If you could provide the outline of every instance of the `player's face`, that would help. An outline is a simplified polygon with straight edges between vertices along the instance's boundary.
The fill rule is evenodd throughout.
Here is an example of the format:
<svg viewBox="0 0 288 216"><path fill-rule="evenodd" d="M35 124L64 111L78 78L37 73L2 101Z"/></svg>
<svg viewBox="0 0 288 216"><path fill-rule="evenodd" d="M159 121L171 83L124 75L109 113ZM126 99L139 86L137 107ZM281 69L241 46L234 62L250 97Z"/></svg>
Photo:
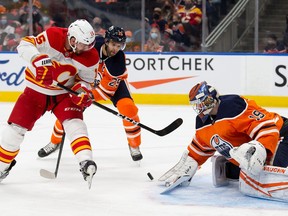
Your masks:
<svg viewBox="0 0 288 216"><path fill-rule="evenodd" d="M85 52L93 48L93 45L92 44L88 45L84 44L80 42L76 43L76 49L75 53L78 54Z"/></svg>
<svg viewBox="0 0 288 216"><path fill-rule="evenodd" d="M118 43L113 41L109 41L108 43L107 41L107 49L106 51L108 56L111 57L115 55L119 52L120 49L123 49L123 43Z"/></svg>

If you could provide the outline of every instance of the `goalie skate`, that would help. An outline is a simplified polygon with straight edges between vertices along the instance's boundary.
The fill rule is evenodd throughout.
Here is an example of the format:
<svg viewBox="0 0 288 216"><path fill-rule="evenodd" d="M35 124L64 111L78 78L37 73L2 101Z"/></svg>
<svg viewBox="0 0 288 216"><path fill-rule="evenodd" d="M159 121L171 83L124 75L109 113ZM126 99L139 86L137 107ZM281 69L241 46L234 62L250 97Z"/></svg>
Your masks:
<svg viewBox="0 0 288 216"><path fill-rule="evenodd" d="M182 184L187 182L191 180L192 177L190 176L179 176L181 177L177 178L177 180L169 184L167 181L165 185L166 187L166 189L159 194L165 194L170 192L174 189Z"/></svg>

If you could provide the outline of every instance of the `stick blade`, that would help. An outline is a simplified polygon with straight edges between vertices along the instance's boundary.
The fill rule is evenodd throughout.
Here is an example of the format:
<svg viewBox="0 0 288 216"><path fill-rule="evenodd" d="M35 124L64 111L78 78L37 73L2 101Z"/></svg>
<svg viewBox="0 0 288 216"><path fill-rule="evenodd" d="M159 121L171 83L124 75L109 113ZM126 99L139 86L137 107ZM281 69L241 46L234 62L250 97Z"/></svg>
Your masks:
<svg viewBox="0 0 288 216"><path fill-rule="evenodd" d="M160 136L164 136L170 133L175 130L180 126L182 125L183 121L183 119L182 118L178 118L169 125L163 129L161 130L155 131L156 134Z"/></svg>
<svg viewBox="0 0 288 216"><path fill-rule="evenodd" d="M49 171L44 169L40 169L40 175L45 178L50 179L56 179L56 177L55 173Z"/></svg>

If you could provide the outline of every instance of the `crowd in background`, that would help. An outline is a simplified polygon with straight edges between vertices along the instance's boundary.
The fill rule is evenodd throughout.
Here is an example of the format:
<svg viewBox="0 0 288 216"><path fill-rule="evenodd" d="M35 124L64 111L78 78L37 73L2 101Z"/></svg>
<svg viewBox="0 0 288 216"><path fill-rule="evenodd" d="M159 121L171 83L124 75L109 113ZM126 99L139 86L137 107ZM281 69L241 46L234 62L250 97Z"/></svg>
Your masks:
<svg viewBox="0 0 288 216"><path fill-rule="evenodd" d="M286 28L283 35L283 38L279 39L277 37L273 32L267 32L267 33L264 50L263 52L266 53L287 53L288 51L288 15L286 15Z"/></svg>
<svg viewBox="0 0 288 216"><path fill-rule="evenodd" d="M202 10L202 0L157 0L149 2L146 8L145 17L145 41L144 52L178 52L197 51L201 50L201 40L203 15ZM127 14L132 14L133 18L138 19L139 26L133 25L129 26L129 22L125 22L122 27L126 30L127 42L126 51L137 52L141 51L141 37L142 31L140 23L141 16L136 17L135 12L132 7L128 9L129 1L118 0L108 1L93 0L79 1L61 1L67 3L65 5L59 1L33 0L32 15L33 30L31 34L36 35L52 26L67 27L66 25L75 19L80 18L86 18L94 27L96 34L103 35L106 29L111 25L118 25L120 19L114 20L109 18L109 10L117 5L122 6L126 4ZM21 37L30 34L29 29L29 25L30 21L28 0L21 0L5 1L0 1L0 51L15 51ZM222 16L226 15L229 8L229 4L236 2L238 0L206 0L206 14L208 19L207 26L208 32L211 32L218 24ZM87 9L81 11L79 7L81 1L83 7L83 2L90 6L103 9L101 14L91 12L87 13ZM110 13L118 14L122 11L117 10ZM140 16L140 9L138 9L138 13Z"/></svg>

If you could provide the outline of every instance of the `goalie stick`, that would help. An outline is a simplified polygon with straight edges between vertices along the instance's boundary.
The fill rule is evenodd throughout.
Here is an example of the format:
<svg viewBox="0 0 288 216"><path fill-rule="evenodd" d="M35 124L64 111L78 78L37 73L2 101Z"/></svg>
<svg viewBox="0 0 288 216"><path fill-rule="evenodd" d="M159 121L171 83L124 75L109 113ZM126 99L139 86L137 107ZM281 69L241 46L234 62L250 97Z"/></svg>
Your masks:
<svg viewBox="0 0 288 216"><path fill-rule="evenodd" d="M183 119L179 118L175 120L170 124L164 128L160 130L156 130L149 127L126 116L103 105L93 100L93 102L92 103L100 108L105 110L127 121L133 123L131 124L137 125L142 128L147 130L159 136L164 136L170 133L175 130L183 123ZM67 87L59 83L56 84L56 85L61 88L72 94L77 95L78 95L78 93Z"/></svg>
<svg viewBox="0 0 288 216"><path fill-rule="evenodd" d="M60 162L63 149L65 138L65 133L64 131L63 135L60 145L57 161L55 171L53 172L49 171L45 169L41 169L40 171L40 175L45 178L52 179L56 179L57 177L59 166Z"/></svg>

